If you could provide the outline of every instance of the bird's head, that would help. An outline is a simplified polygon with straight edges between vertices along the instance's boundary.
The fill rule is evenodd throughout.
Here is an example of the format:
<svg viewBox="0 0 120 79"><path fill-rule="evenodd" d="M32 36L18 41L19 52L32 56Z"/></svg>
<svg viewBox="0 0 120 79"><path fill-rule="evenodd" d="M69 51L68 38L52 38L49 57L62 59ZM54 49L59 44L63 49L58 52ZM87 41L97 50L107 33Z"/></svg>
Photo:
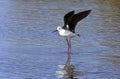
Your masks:
<svg viewBox="0 0 120 79"><path fill-rule="evenodd" d="M61 30L63 28L60 26L58 26L56 30L52 32L56 32Z"/></svg>
<svg viewBox="0 0 120 79"><path fill-rule="evenodd" d="M57 27L57 31L59 31L63 28L60 26L59 26Z"/></svg>

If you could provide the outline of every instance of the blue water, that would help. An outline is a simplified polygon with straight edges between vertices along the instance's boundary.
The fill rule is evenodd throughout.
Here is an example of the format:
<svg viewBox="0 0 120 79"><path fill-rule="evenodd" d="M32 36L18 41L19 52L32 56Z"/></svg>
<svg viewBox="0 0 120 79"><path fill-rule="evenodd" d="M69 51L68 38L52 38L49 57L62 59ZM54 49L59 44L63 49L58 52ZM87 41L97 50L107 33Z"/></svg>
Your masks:
<svg viewBox="0 0 120 79"><path fill-rule="evenodd" d="M0 3L0 79L120 79L120 21L120 5L120 1L114 0L106 1L108 0L87 0L83 1L75 0L76 1L70 0L60 1L50 0L52 1L46 0L1 0ZM67 47L65 39L61 37L56 33L52 33L56 28L58 26L63 25L63 18L64 14L72 10L76 10L77 12L89 9L93 9L90 15L80 22L78 24L75 31L81 35L81 37L77 37L72 39L72 56L71 65L64 68L64 64L66 63L67 57Z"/></svg>

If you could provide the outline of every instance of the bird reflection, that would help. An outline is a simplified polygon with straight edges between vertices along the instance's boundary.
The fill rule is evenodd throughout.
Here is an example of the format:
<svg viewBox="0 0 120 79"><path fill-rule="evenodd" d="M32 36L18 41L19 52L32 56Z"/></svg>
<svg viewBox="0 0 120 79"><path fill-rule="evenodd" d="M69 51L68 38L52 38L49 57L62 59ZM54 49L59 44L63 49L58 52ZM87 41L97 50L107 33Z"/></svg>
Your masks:
<svg viewBox="0 0 120 79"><path fill-rule="evenodd" d="M64 68L64 69L66 72L66 74L64 76L65 79L79 79L77 78L76 77L75 66L73 65L66 65Z"/></svg>
<svg viewBox="0 0 120 79"><path fill-rule="evenodd" d="M75 69L76 69L74 65L70 64L71 60L69 57L68 57L65 65L58 65L59 69L57 72L56 70L56 72L58 76L58 77L62 77L64 79L79 79L75 76L77 76L76 73Z"/></svg>
<svg viewBox="0 0 120 79"><path fill-rule="evenodd" d="M70 64L71 65L59 65L59 69L61 70L56 71L56 72L58 76L58 77L62 77L64 79L79 79L75 76L78 76L76 75L75 66Z"/></svg>

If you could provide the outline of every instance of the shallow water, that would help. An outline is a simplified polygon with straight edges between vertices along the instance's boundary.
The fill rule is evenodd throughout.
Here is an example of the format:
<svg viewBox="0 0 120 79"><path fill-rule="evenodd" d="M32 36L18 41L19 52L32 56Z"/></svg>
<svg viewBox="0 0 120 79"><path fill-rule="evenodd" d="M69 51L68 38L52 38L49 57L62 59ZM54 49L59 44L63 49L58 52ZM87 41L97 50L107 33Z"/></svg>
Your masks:
<svg viewBox="0 0 120 79"><path fill-rule="evenodd" d="M0 79L120 79L120 0L108 0L110 1L104 0L73 0L66 1L60 0L62 1L50 0L52 1L46 0L1 0L0 3ZM85 19L78 23L76 30L82 37L72 38L72 56L71 65L64 68L64 64L66 63L67 57L66 51L67 49L66 42L63 38L59 37L57 33L52 33L52 31L56 29L56 27L63 24L63 15L69 11L73 10L80 11L92 9L91 14Z"/></svg>

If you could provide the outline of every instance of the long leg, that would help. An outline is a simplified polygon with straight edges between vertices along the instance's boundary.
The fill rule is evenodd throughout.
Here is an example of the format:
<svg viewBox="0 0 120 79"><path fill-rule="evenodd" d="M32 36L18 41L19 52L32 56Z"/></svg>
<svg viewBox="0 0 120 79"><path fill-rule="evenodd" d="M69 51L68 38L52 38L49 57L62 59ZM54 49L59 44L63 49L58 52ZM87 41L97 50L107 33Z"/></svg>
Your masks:
<svg viewBox="0 0 120 79"><path fill-rule="evenodd" d="M67 40L68 50L67 52L68 56L66 64L69 65L70 65L71 57L71 43L70 39L65 39Z"/></svg>
<svg viewBox="0 0 120 79"><path fill-rule="evenodd" d="M68 52L72 53L71 52L71 43L70 39L66 39L67 41L68 48Z"/></svg>
<svg viewBox="0 0 120 79"><path fill-rule="evenodd" d="M71 54L71 40L69 38L69 51Z"/></svg>
<svg viewBox="0 0 120 79"><path fill-rule="evenodd" d="M70 50L69 46L70 48L69 44L69 40L66 38L67 43L68 47L68 51L67 52L71 51Z"/></svg>

